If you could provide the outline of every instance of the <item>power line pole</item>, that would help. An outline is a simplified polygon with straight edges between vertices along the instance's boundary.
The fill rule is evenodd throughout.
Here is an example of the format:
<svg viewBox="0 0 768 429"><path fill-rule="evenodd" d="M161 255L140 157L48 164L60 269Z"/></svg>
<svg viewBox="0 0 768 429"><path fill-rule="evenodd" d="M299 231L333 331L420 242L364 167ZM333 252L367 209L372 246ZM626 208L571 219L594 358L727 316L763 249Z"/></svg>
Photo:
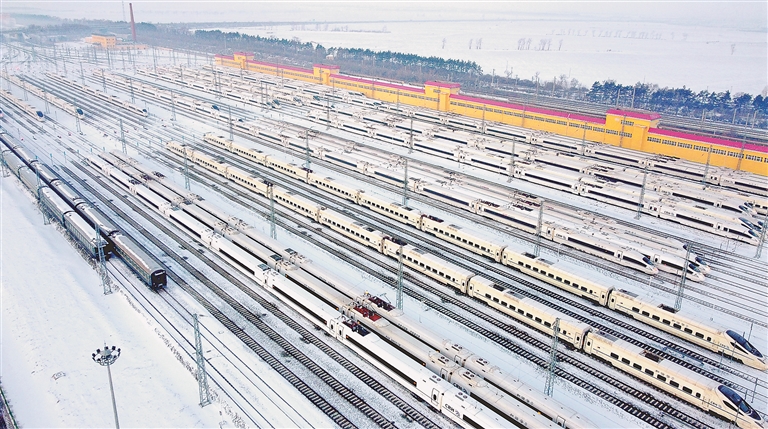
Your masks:
<svg viewBox="0 0 768 429"><path fill-rule="evenodd" d="M119 122L121 134L122 149L125 154L127 154L126 144L123 127L122 118L119 118Z"/></svg>
<svg viewBox="0 0 768 429"><path fill-rule="evenodd" d="M397 284L396 303L396 307L401 310L403 309L403 247L405 247L401 244L399 249L398 258L398 277Z"/></svg>
<svg viewBox="0 0 768 429"><path fill-rule="evenodd" d="M276 232L275 219L274 196L274 187L272 183L269 183L268 188L269 192L270 204L270 237L273 239L277 239Z"/></svg>
<svg viewBox="0 0 768 429"><path fill-rule="evenodd" d="M109 280L106 265L105 257L103 248L104 242L100 235L100 229L98 223L95 223L95 229L98 252L99 264L99 273L101 278L104 294L107 295L112 293L111 284Z"/></svg>
<svg viewBox="0 0 768 429"><path fill-rule="evenodd" d="M710 145L708 151L707 159L702 179L702 183L706 184L707 182L708 176L708 172L710 165L710 161L712 149L712 145Z"/></svg>
<svg viewBox="0 0 768 429"><path fill-rule="evenodd" d="M554 383L556 376L555 372L557 367L557 355L556 357L557 350L560 318L556 318L553 327L553 338L551 347L548 371L548 376L545 385L545 395L552 397L553 393Z"/></svg>
<svg viewBox="0 0 768 429"><path fill-rule="evenodd" d="M174 93L172 89L169 89L169 90L171 94L172 104L171 102L172 114L172 120L175 121L176 121L175 107L175 100Z"/></svg>
<svg viewBox="0 0 768 429"><path fill-rule="evenodd" d="M768 211L764 217L763 224L763 228L762 226L761 231L759 241L756 251L755 258L760 258L761 256L762 249L764 245L766 232L766 229L768 229Z"/></svg>
<svg viewBox="0 0 768 429"><path fill-rule="evenodd" d="M231 107L232 106L228 105L229 123L230 140L233 140L233 128L232 124Z"/></svg>
<svg viewBox="0 0 768 429"><path fill-rule="evenodd" d="M190 190L190 182L189 178L188 159L187 150L185 147L184 154L184 171L185 185L185 189Z"/></svg>
<svg viewBox="0 0 768 429"><path fill-rule="evenodd" d="M197 369L197 376L199 391L200 402L199 404L202 408L212 403L207 381L207 374L205 370L205 360L202 347L202 343L199 325L199 317L197 313L193 314L194 327L195 345Z"/></svg>
<svg viewBox="0 0 768 429"><path fill-rule="evenodd" d="M305 152L306 150L305 156L306 154L305 163L305 168L308 172L309 171L311 166L311 153L309 143L309 133L310 133L309 129L305 129Z"/></svg>
<svg viewBox="0 0 768 429"><path fill-rule="evenodd" d="M511 183L513 179L514 170L515 166L515 140L512 140L512 149L510 159L510 164L508 178L506 182Z"/></svg>
<svg viewBox="0 0 768 429"><path fill-rule="evenodd" d="M688 267L690 263L688 259L690 257L691 247L692 247L691 243L687 243L687 249L686 256L683 264L681 282L678 291L674 308L677 312L680 310L682 302L684 289L687 276Z"/></svg>
<svg viewBox="0 0 768 429"><path fill-rule="evenodd" d="M411 116L410 120L410 124L409 143L409 150L408 152L410 155L413 151L413 119Z"/></svg>
<svg viewBox="0 0 768 429"><path fill-rule="evenodd" d="M404 166L403 194L403 199L402 199L404 208L405 207L407 207L408 203L408 160L406 157L404 160L405 163Z"/></svg>
<svg viewBox="0 0 768 429"><path fill-rule="evenodd" d="M540 208L538 217L536 235L536 239L534 249L534 253L535 257L539 257L540 253L542 230L544 204L545 200L542 199L540 203Z"/></svg>
<svg viewBox="0 0 768 429"><path fill-rule="evenodd" d="M644 170L643 180L638 202L637 211L634 219L640 219L643 205L644 203L644 196L646 184L648 170L648 166L646 163Z"/></svg>

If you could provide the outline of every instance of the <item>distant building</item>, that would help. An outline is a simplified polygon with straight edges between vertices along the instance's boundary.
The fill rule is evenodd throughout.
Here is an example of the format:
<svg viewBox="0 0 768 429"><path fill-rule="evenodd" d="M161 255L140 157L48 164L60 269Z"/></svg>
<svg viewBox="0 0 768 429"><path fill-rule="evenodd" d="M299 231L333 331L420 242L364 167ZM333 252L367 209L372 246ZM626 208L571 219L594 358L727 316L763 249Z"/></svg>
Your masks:
<svg viewBox="0 0 768 429"><path fill-rule="evenodd" d="M84 41L99 46L104 49L117 50L123 50L136 49L140 50L147 49L147 45L141 44L123 43L123 39L114 35L102 34L93 34L90 37L86 37Z"/></svg>

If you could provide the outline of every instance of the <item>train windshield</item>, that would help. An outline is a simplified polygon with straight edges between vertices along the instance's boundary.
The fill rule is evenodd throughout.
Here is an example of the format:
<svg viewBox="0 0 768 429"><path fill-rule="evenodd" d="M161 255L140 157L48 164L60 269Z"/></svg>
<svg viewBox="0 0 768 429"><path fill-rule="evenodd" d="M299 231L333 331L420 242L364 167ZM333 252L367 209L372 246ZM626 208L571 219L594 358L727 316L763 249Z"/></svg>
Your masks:
<svg viewBox="0 0 768 429"><path fill-rule="evenodd" d="M694 264L689 262L689 270L692 272L700 272L700 270L697 265Z"/></svg>
<svg viewBox="0 0 768 429"><path fill-rule="evenodd" d="M648 266L654 266L653 261L652 263L651 259L644 255L643 260Z"/></svg>
<svg viewBox="0 0 768 429"><path fill-rule="evenodd" d="M742 336L739 334L731 330L725 332L735 341L750 353L754 355L760 359L764 356Z"/></svg>
<svg viewBox="0 0 768 429"><path fill-rule="evenodd" d="M717 388L732 404L737 406L740 411L758 421L762 419L757 412L737 393L728 387L721 385Z"/></svg>

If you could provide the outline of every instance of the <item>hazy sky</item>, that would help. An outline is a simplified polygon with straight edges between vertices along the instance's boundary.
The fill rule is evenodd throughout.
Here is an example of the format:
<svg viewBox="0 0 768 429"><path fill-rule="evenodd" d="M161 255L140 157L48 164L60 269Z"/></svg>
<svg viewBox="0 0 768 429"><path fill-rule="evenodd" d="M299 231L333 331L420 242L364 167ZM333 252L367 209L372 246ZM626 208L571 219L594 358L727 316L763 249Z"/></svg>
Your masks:
<svg viewBox="0 0 768 429"><path fill-rule="evenodd" d="M526 1L504 2L374 2L280 1L240 1L210 0L193 2L187 1L158 1L132 0L136 21L155 22L234 21L364 21L517 19L539 15L567 20L575 18L620 21L644 21L704 25L716 27L724 26L756 31L767 31L768 12L767 1L634 1L627 2L609 1ZM121 20L123 16L123 3L119 1L67 1L3 0L0 5L4 12L14 12L52 15L64 18L81 18ZM127 14L129 0L124 5Z"/></svg>

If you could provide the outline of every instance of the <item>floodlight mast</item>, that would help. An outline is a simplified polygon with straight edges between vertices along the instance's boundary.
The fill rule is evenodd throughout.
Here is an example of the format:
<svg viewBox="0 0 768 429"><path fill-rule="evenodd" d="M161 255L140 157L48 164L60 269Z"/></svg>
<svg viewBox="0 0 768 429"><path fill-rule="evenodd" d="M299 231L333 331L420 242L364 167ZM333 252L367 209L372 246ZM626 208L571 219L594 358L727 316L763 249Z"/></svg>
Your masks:
<svg viewBox="0 0 768 429"><path fill-rule="evenodd" d="M111 395L116 429L119 429L119 422L113 386L110 367L119 357L121 353L121 349L114 346L110 348L105 345L103 350L97 349L95 353L92 353L92 358L94 362L107 367Z"/></svg>

